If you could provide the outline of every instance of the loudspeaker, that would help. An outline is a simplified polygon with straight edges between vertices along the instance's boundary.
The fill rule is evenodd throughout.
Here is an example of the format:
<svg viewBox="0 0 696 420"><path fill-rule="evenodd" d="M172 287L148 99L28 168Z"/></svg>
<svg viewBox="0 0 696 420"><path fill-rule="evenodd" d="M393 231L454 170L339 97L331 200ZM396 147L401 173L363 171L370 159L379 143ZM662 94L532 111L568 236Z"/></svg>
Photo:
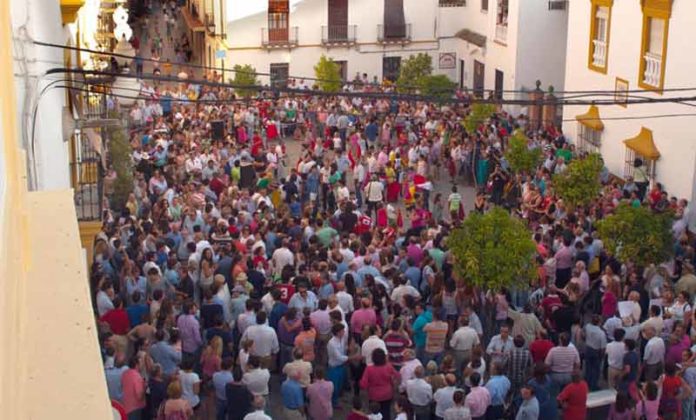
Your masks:
<svg viewBox="0 0 696 420"><path fill-rule="evenodd" d="M211 123L212 139L216 141L219 140L223 140L225 136L225 126L224 121L212 121Z"/></svg>

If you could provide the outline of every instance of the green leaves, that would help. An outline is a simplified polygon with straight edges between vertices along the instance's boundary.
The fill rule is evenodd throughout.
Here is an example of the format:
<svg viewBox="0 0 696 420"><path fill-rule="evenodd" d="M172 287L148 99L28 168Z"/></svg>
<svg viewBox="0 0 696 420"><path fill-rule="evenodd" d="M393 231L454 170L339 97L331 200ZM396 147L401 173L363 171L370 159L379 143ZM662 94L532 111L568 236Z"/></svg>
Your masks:
<svg viewBox="0 0 696 420"><path fill-rule="evenodd" d="M402 62L399 77L396 82L399 93L416 93L416 91L422 91L427 83L434 83L431 81L427 81L428 77L432 74L433 69L432 62L432 57L426 53L419 53L416 55L412 55Z"/></svg>
<svg viewBox="0 0 696 420"><path fill-rule="evenodd" d="M236 64L233 68L235 75L233 82L234 85L239 86L257 86L259 83L256 77L256 69L250 65L243 65ZM255 89L236 87L235 92L244 98L249 98L255 91Z"/></svg>
<svg viewBox="0 0 696 420"><path fill-rule="evenodd" d="M119 211L124 208L128 198L134 187L133 180L131 153L131 148L126 133L122 127L109 129L109 150L112 166L116 173L116 178L114 182L114 191L111 200L111 205L112 209Z"/></svg>
<svg viewBox="0 0 696 420"><path fill-rule="evenodd" d="M327 92L338 92L341 90L342 82L340 71L340 66L331 59L326 57L325 55L322 55L318 63L314 67L315 77L318 79L317 84L320 90Z"/></svg>
<svg viewBox="0 0 696 420"><path fill-rule="evenodd" d="M606 249L620 260L625 262L630 261L640 266L645 266L651 263L659 263L668 260L673 255L673 240L671 232L671 213L653 213L649 208L643 207L635 208L626 204L622 204L616 209L615 213L598 222L597 227L600 238L603 242Z"/></svg>
<svg viewBox="0 0 696 420"><path fill-rule="evenodd" d="M586 205L596 198L600 192L602 187L600 179L600 175L603 165L600 155L596 154L592 154L584 159L575 159L569 164L565 172L553 176L553 183L555 191L564 201L572 206L582 205Z"/></svg>
<svg viewBox="0 0 696 420"><path fill-rule="evenodd" d="M534 257L537 249L531 238L531 234L525 225L521 220L511 217L505 210L496 207L484 215L473 213L466 218L462 226L451 233L447 242L456 260L455 269L459 275L470 283L481 288L498 290L503 287L517 285L524 286L535 274Z"/></svg>
<svg viewBox="0 0 696 420"><path fill-rule="evenodd" d="M439 100L451 98L456 87L456 83L451 81L446 75L430 75L423 78L420 90L421 94L433 97Z"/></svg>
<svg viewBox="0 0 696 420"><path fill-rule="evenodd" d="M518 173L524 172L527 173L532 173L538 166L542 158L542 152L540 148L529 149L529 140L520 129L513 131L511 138L510 136L508 147L505 153L505 158L509 164L513 172Z"/></svg>
<svg viewBox="0 0 696 420"><path fill-rule="evenodd" d="M468 133L474 133L480 125L486 122L496 110L495 105L491 104L479 103L474 103L471 108L470 112L465 119L463 124Z"/></svg>

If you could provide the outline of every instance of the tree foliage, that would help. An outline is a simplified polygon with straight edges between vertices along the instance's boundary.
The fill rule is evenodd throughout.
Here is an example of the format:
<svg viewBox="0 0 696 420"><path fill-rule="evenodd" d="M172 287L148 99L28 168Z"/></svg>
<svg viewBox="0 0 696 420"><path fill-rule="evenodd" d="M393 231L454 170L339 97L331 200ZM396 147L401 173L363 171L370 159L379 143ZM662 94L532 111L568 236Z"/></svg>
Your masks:
<svg viewBox="0 0 696 420"><path fill-rule="evenodd" d="M475 132L477 128L487 120L496 111L495 105L491 104L480 103L476 103L472 105L470 113L467 116L464 121L464 126L469 133Z"/></svg>
<svg viewBox="0 0 696 420"><path fill-rule="evenodd" d="M648 207L634 207L622 203L613 214L598 222L597 227L600 238L603 242L606 249L620 260L624 262L630 261L640 266L646 266L651 263L659 264L671 258L673 251L673 240L671 232L671 213L653 213Z"/></svg>
<svg viewBox="0 0 696 420"><path fill-rule="evenodd" d="M514 131L509 140L509 144L505 153L505 158L513 172L518 173L524 172L527 173L531 173L536 169L542 158L542 153L541 149L537 147L529 149L529 140L520 129Z"/></svg>
<svg viewBox="0 0 696 420"><path fill-rule="evenodd" d="M423 78L421 87L420 88L420 93L424 95L435 97L437 99L444 99L451 98L455 89L456 89L457 84L449 79L446 75L430 75Z"/></svg>
<svg viewBox="0 0 696 420"><path fill-rule="evenodd" d="M555 191L564 201L572 206L581 205L585 205L592 201L600 192L602 187L600 177L603 165L600 155L596 154L592 154L584 159L575 159L569 163L565 172L553 176L553 183Z"/></svg>
<svg viewBox="0 0 696 420"><path fill-rule="evenodd" d="M109 153L112 166L116 173L116 178L114 182L114 189L110 204L112 209L118 211L122 210L125 206L129 195L133 190L133 166L130 154L131 150L127 135L122 127L109 129Z"/></svg>
<svg viewBox="0 0 696 420"><path fill-rule="evenodd" d="M250 65L242 65L236 64L233 68L235 75L233 82L234 85L243 86L257 86L259 83L256 76L256 69ZM256 91L255 89L239 87L241 88L235 88L236 93L243 98L248 98L253 95Z"/></svg>
<svg viewBox="0 0 696 420"><path fill-rule="evenodd" d="M340 66L330 58L328 58L324 55L322 55L318 63L314 67L315 77L318 79L317 84L320 90L327 92L337 92L341 91L342 81L340 70Z"/></svg>
<svg viewBox="0 0 696 420"><path fill-rule="evenodd" d="M432 57L426 53L419 53L416 55L412 55L402 62L399 77L396 82L398 91L402 93L414 93L422 90L427 82L427 78L431 75L433 70Z"/></svg>
<svg viewBox="0 0 696 420"><path fill-rule="evenodd" d="M451 233L447 242L456 260L455 268L460 276L476 286L486 289L496 289L517 285L522 285L535 275L534 257L536 252L536 247L526 226L521 220L514 218L501 208L496 207L486 214L473 213L466 218L462 226Z"/></svg>

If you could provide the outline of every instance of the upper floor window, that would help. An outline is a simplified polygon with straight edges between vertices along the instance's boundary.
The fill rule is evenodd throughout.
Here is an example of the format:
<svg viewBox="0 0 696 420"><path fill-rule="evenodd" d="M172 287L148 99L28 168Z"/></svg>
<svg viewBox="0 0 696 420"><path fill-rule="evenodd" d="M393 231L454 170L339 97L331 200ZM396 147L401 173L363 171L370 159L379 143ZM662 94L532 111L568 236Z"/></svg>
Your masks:
<svg viewBox="0 0 696 420"><path fill-rule="evenodd" d="M509 0L497 0L496 25L495 40L505 43L507 40L508 18L509 6Z"/></svg>
<svg viewBox="0 0 696 420"><path fill-rule="evenodd" d="M642 0L643 18L643 24L638 83L642 87L646 89L661 91L664 85L667 47L669 28L669 20L671 16L672 0Z"/></svg>
<svg viewBox="0 0 696 420"><path fill-rule="evenodd" d="M589 55L588 68L604 73L607 73L609 43L610 25L611 11L613 0L593 0L591 11L590 36Z"/></svg>
<svg viewBox="0 0 696 420"><path fill-rule="evenodd" d="M481 10L487 12L488 10L488 0L481 0Z"/></svg>

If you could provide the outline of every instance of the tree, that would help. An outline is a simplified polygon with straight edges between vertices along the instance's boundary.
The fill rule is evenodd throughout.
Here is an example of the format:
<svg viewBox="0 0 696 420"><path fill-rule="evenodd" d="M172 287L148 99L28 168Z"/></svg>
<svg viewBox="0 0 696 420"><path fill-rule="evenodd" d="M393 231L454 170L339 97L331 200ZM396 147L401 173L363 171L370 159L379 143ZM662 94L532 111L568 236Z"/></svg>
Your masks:
<svg viewBox="0 0 696 420"><path fill-rule="evenodd" d="M507 212L501 208L496 207L484 215L473 213L466 218L461 227L453 231L446 242L455 257L455 269L460 276L476 286L486 289L498 290L503 287L507 287L517 285L522 286L535 275L534 257L536 252L536 247L526 226L521 220L514 218Z"/></svg>
<svg viewBox="0 0 696 420"><path fill-rule="evenodd" d="M235 75L233 82L234 85L239 86L258 86L259 84L256 75L256 69L250 65L242 65L236 64L233 68ZM256 89L239 87L234 89L241 97L248 98L257 91Z"/></svg>
<svg viewBox="0 0 696 420"><path fill-rule="evenodd" d="M128 198L134 187L133 178L133 166L130 153L131 149L126 133L122 127L109 129L109 153L112 166L116 173L116 178L114 182L114 190L111 199L110 205L113 210L119 211L124 208Z"/></svg>
<svg viewBox="0 0 696 420"><path fill-rule="evenodd" d="M432 96L439 100L447 99L452 97L457 85L444 75L429 75L422 79L422 83L420 91L422 95Z"/></svg>
<svg viewBox="0 0 696 420"><path fill-rule="evenodd" d="M542 153L541 149L537 147L529 149L529 140L520 129L514 131L511 137L510 136L508 147L505 153L505 158L513 172L518 173L524 172L527 173L531 173L535 170L542 158Z"/></svg>
<svg viewBox="0 0 696 420"><path fill-rule="evenodd" d="M495 105L491 104L479 103L474 103L471 108L471 110L467 116L464 121L464 126L469 133L474 133L480 125L484 123L496 110Z"/></svg>
<svg viewBox="0 0 696 420"><path fill-rule="evenodd" d="M317 84L320 90L327 92L337 92L341 91L342 81L340 70L340 66L330 58L328 58L324 55L322 55L318 63L314 67L315 77L318 79Z"/></svg>
<svg viewBox="0 0 696 420"><path fill-rule="evenodd" d="M603 166L601 158L599 154L592 154L583 159L575 159L569 164L564 172L553 176L553 183L556 193L567 203L572 206L585 205L591 202L600 192L602 187L600 176Z"/></svg>
<svg viewBox="0 0 696 420"><path fill-rule="evenodd" d="M412 55L403 62L400 69L400 75L396 82L398 91L402 93L415 93L415 91L421 91L426 83L426 78L431 75L433 70L432 57L426 53L419 53L416 55Z"/></svg>
<svg viewBox="0 0 696 420"><path fill-rule="evenodd" d="M634 207L622 203L613 214L598 222L597 229L600 238L609 252L623 262L631 261L639 266L644 267L652 263L658 264L670 259L673 253L673 238L671 233L672 213L654 213L647 207Z"/></svg>

